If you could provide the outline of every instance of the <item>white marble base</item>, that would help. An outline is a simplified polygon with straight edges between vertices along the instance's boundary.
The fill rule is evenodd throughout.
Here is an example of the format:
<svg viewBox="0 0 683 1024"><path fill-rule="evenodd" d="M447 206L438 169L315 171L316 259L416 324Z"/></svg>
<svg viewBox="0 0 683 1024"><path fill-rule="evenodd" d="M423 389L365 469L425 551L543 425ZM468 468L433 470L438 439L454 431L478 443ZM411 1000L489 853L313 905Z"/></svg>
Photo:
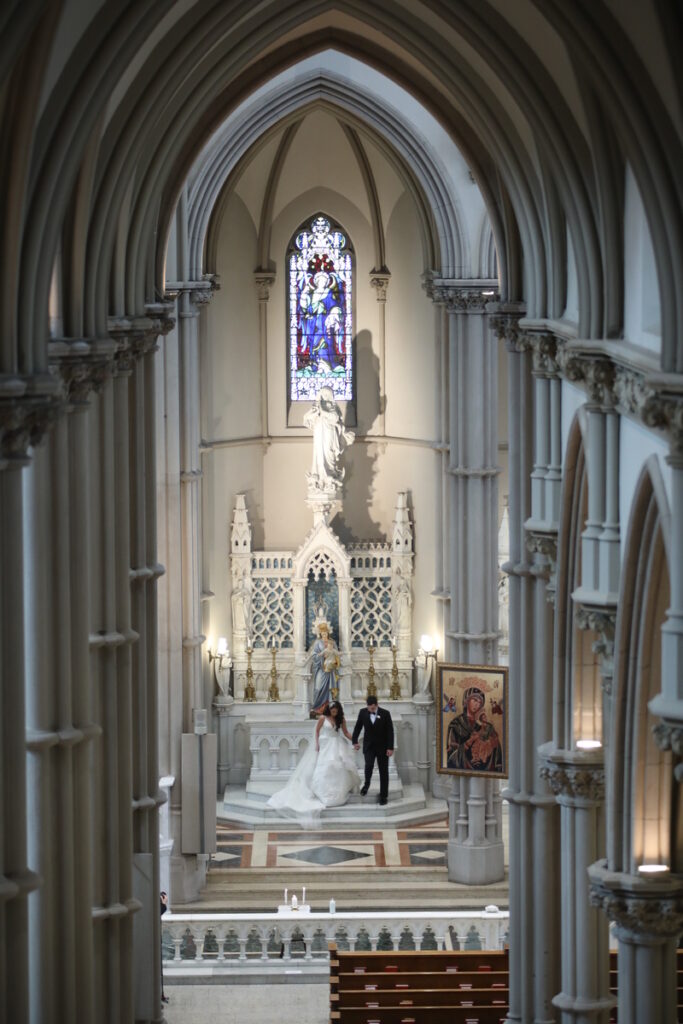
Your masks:
<svg viewBox="0 0 683 1024"><path fill-rule="evenodd" d="M381 806L377 803L378 780L374 778L368 796L353 796L346 805L322 810L317 828L324 829L340 827L366 829L381 827L397 827L437 820L447 813L447 802L426 795L421 784L409 784L402 786L400 794L390 788L388 804ZM253 828L300 828L294 819L282 816L275 810L267 806L265 798L256 799L243 787L226 787L222 801L218 801L217 814L219 820L232 822Z"/></svg>

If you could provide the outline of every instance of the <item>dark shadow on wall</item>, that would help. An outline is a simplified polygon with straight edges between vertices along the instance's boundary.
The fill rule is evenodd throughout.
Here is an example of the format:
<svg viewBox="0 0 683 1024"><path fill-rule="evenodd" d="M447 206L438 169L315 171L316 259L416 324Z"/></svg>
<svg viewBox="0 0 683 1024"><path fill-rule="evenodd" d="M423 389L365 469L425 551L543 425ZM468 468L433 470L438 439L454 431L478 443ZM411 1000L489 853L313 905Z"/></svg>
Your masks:
<svg viewBox="0 0 683 1024"><path fill-rule="evenodd" d="M372 335L370 331L364 330L357 334L354 344L354 351L356 362L357 420L358 425L357 430L362 434L369 432L376 423L381 411L379 359L372 349Z"/></svg>
<svg viewBox="0 0 683 1024"><path fill-rule="evenodd" d="M356 375L357 413L356 442L342 455L342 463L345 469L343 509L333 520L332 527L343 544L351 544L363 541L383 541L385 537L380 525L372 520L369 509L374 493L375 468L378 457L377 443L368 444L365 435L375 425L380 413L379 358L372 350L372 333L364 329L357 336L354 343Z"/></svg>

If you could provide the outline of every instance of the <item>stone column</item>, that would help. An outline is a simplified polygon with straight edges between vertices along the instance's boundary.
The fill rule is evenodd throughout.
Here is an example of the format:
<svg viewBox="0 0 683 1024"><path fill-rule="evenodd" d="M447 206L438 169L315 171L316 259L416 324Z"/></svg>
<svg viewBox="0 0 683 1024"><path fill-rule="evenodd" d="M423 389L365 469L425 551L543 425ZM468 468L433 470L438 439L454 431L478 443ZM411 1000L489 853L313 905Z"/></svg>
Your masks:
<svg viewBox="0 0 683 1024"><path fill-rule="evenodd" d="M183 604L183 732L192 732L192 708L203 708L206 704L203 683L202 660L202 648L205 638L202 632L201 585L201 497L202 475L200 445L200 402L198 322L200 306L211 299L211 288L183 290L178 299L179 373L180 395L180 500L182 554L181 561Z"/></svg>
<svg viewBox="0 0 683 1024"><path fill-rule="evenodd" d="M561 922L562 936L561 977L562 989L551 1001L561 1012L561 1024L607 1024L614 1001L609 992L609 939L607 921L596 912L590 901L588 868L604 848L604 801L605 779L602 751L560 750L550 743L540 747L541 766L540 773L548 782L560 805L562 841L561 855L562 901Z"/></svg>
<svg viewBox="0 0 683 1024"><path fill-rule="evenodd" d="M446 633L449 653L455 660L473 664L495 664L497 645L497 475L498 432L497 427L497 342L491 333L481 290L458 284L441 282L434 285L434 298L446 302L449 314L449 473L451 541L450 556L450 627ZM499 785L497 781L465 776L455 778L449 800L451 827L448 850L449 880L480 885L502 879L504 854L498 814Z"/></svg>
<svg viewBox="0 0 683 1024"><path fill-rule="evenodd" d="M572 596L574 601L583 606L614 610L618 599L620 562L619 496L618 492L619 472L619 418L614 409L614 368L607 360L594 358L576 360L573 349L559 354L558 359L566 375L571 379L583 379L588 391L586 407L588 423L587 464L588 488L588 506L586 522L581 544L581 584Z"/></svg>
<svg viewBox="0 0 683 1024"><path fill-rule="evenodd" d="M29 944L35 954L31 960L32 1004L40 1019L63 1018L85 1023L95 1013L92 928L94 839L91 814L92 758L89 742L101 732L92 720L88 633L90 587L87 540L89 529L88 417L90 392L104 383L113 349L111 343L90 343L82 340L50 342L48 358L65 385L65 413L35 453L23 479L26 504L25 562L27 739L28 761L28 810L33 826L29 833L30 858L43 880L42 888L30 899Z"/></svg>
<svg viewBox="0 0 683 1024"><path fill-rule="evenodd" d="M618 999L617 1008L619 1024L641 1024L646 1021L674 1022L677 1018L677 948L683 928L683 887L679 879L667 875L655 878L629 875L609 871L605 860L589 866L590 896L593 905L602 909L607 917L616 924L615 933L618 940Z"/></svg>
<svg viewBox="0 0 683 1024"><path fill-rule="evenodd" d="M557 851L559 844L559 811L545 781L537 773L537 747L552 737L552 605L554 572L557 554L556 490L560 412L552 365L543 366L555 350L551 338L520 331L519 322L524 307L513 304L496 306L492 324L499 337L505 340L508 362L509 474L510 503L509 526L510 560L502 567L510 577L510 692L516 694L509 707L509 783L503 794L509 804L510 948L510 1006L507 1021L549 1024L556 1019L552 999L559 987L559 916ZM538 390L540 380L544 380L543 419L536 410L536 430L534 434L534 389ZM532 468L536 466L535 505L532 509ZM533 439L540 451L533 453Z"/></svg>
<svg viewBox="0 0 683 1024"><path fill-rule="evenodd" d="M42 883L28 865L27 825L25 669L24 548L22 544L25 512L22 479L22 468L27 465L29 449L38 444L60 407L59 385L52 381L52 395L40 395L40 380L0 377L0 566L0 704L2 710L0 732L0 1017L22 1024L29 1022L29 947L27 940L28 924L28 895Z"/></svg>
<svg viewBox="0 0 683 1024"><path fill-rule="evenodd" d="M370 274L370 286L375 289L378 306L379 324L379 429L383 436L386 432L385 418L386 406L386 302L387 291L391 276L390 272L384 267L380 270L373 270Z"/></svg>
<svg viewBox="0 0 683 1024"><path fill-rule="evenodd" d="M649 705L651 712L673 724L680 735L683 729L683 399L670 403L670 422L671 436L670 451L667 461L671 469L671 489L670 554L668 561L670 572L670 603L662 629L662 690Z"/></svg>
<svg viewBox="0 0 683 1024"><path fill-rule="evenodd" d="M269 437L268 390L268 335L267 331L268 305L270 290L275 280L274 272L266 270L258 270L253 274L259 303L259 337L261 401L261 431L264 438Z"/></svg>

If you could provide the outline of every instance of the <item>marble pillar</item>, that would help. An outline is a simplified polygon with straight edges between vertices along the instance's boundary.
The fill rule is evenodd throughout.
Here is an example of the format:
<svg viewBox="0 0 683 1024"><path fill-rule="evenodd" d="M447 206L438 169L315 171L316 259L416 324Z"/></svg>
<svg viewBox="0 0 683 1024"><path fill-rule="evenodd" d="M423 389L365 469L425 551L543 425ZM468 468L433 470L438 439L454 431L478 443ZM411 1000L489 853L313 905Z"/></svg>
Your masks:
<svg viewBox="0 0 683 1024"><path fill-rule="evenodd" d="M602 751L560 750L549 743L540 747L540 775L548 781L561 809L561 892L562 896L561 919L562 938L561 957L561 990L551 1001L559 1009L562 1024L607 1024L614 1001L609 990L609 939L607 922L591 904L588 869L604 848L604 807L605 777Z"/></svg>
<svg viewBox="0 0 683 1024"><path fill-rule="evenodd" d="M482 292L463 285L436 284L433 295L447 305L448 317L449 400L448 405L449 452L448 473L450 541L449 547L450 619L446 635L446 653L451 660L473 664L496 664L497 645L497 511L498 441L497 412L497 341L491 332ZM502 879L504 870L500 785L496 780L462 776L454 779L449 796L450 828L448 851L449 880L480 885Z"/></svg>
<svg viewBox="0 0 683 1024"><path fill-rule="evenodd" d="M667 875L651 877L611 872L605 860L591 864L589 871L591 900L615 925L614 932L618 941L618 1001L617 1008L619 1024L641 1024L645 1021L674 1022L677 1018L677 948L683 928L683 886L679 878Z"/></svg>

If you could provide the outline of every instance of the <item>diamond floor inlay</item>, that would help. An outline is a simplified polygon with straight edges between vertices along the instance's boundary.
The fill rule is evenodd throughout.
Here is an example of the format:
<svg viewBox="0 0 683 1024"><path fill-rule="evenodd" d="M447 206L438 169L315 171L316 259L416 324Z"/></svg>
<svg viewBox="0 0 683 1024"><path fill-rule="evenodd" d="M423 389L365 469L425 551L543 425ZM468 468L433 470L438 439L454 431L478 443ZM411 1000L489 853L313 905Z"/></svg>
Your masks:
<svg viewBox="0 0 683 1024"><path fill-rule="evenodd" d="M303 861L307 863L327 866L336 865L363 858L367 858L371 855L371 851L362 851L344 848L328 846L320 846L314 848L279 854L281 858Z"/></svg>
<svg viewBox="0 0 683 1024"><path fill-rule="evenodd" d="M445 820L405 829L352 829L329 832L302 829L246 831L243 826L234 826L221 822L217 829L217 852L211 857L210 868L213 873L232 872L241 868L296 868L304 865L323 868L330 867L356 872L367 867L416 867L424 871L445 867L448 836L448 827Z"/></svg>

